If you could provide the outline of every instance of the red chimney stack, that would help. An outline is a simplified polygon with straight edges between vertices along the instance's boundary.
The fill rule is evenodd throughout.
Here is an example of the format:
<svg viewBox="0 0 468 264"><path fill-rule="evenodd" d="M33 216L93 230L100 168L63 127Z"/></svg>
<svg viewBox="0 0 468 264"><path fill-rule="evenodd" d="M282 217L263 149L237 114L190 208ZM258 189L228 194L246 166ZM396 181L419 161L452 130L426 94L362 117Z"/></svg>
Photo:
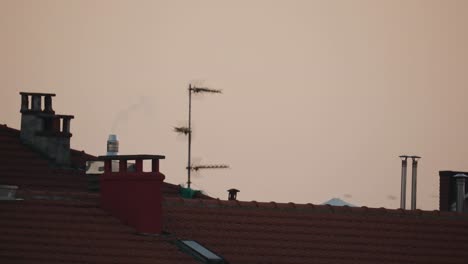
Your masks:
<svg viewBox="0 0 468 264"><path fill-rule="evenodd" d="M137 232L148 234L158 234L162 232L162 195L161 188L165 176L159 172L159 160L165 158L165 156L157 155L118 155L114 156L100 156L99 159L104 161L104 173L101 177L101 207L106 210L126 224L135 228ZM151 160L152 168L150 172L143 172L143 160ZM129 171L127 165L129 161L135 161L135 170ZM112 162L119 162L119 171L112 171Z"/></svg>

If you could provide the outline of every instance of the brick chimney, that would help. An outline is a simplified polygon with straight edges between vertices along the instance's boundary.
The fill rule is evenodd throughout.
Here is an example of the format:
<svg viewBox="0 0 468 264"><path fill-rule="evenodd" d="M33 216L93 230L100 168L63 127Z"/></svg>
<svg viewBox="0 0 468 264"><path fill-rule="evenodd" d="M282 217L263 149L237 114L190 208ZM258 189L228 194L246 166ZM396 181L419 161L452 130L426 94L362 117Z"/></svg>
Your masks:
<svg viewBox="0 0 468 264"><path fill-rule="evenodd" d="M56 115L52 107L52 98L56 94L44 93L32 93L20 92L21 98L21 128L20 137L23 143L29 145L40 152L58 165L70 165L70 139L72 135L70 132L70 122L74 117L70 115Z"/></svg>
<svg viewBox="0 0 468 264"><path fill-rule="evenodd" d="M100 177L101 199L101 206L115 217L119 218L122 222L135 228L138 233L151 234L158 234L162 232L162 193L161 188L165 176L159 172L159 160L166 157L159 155L116 155L114 156L100 156L98 159L104 161L104 174ZM150 172L143 172L143 160L151 160L152 168ZM129 161L135 161L135 171L130 171L127 170ZM113 171L112 167L113 162L119 162L119 171Z"/></svg>

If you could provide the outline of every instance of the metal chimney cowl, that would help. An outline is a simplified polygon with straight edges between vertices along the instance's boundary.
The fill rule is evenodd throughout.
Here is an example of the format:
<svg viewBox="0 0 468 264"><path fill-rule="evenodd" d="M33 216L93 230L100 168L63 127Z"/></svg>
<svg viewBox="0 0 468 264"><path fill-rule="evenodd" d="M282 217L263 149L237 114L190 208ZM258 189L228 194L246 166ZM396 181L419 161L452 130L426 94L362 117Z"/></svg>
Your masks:
<svg viewBox="0 0 468 264"><path fill-rule="evenodd" d="M460 173L453 176L456 178L457 191L456 196L457 197L456 202L456 210L459 214L460 213L464 212L465 198L466 193L465 189L466 181L468 177L466 174L462 174Z"/></svg>
<svg viewBox="0 0 468 264"><path fill-rule="evenodd" d="M119 142L117 139L117 135L113 134L110 134L107 141L107 155L110 156L114 155L118 155L119 149Z"/></svg>
<svg viewBox="0 0 468 264"><path fill-rule="evenodd" d="M458 171L453 171L446 170L442 171L439 171L439 211L456 211L457 197L457 178L454 176L458 174L463 174L468 175L468 172ZM466 192L468 189L465 188Z"/></svg>

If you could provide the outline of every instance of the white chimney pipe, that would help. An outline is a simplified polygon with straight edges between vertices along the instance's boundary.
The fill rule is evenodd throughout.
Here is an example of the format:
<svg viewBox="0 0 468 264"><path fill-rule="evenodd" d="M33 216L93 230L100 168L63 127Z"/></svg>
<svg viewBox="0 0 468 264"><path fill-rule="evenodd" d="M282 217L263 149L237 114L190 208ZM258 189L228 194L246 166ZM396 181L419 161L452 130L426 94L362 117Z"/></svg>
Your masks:
<svg viewBox="0 0 468 264"><path fill-rule="evenodd" d="M119 141L117 140L117 136L114 134L110 134L107 141L107 156L109 156L118 155L119 149Z"/></svg>

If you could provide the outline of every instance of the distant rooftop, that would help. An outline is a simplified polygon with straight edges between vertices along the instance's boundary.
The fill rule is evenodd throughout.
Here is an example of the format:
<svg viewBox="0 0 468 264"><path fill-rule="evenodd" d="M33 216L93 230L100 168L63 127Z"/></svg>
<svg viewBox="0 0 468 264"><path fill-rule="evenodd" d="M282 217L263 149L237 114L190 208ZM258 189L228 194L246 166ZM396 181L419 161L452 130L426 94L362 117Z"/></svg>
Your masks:
<svg viewBox="0 0 468 264"><path fill-rule="evenodd" d="M333 198L321 204L324 205L341 206L346 206L355 207L357 206L342 200L342 199L339 198Z"/></svg>

